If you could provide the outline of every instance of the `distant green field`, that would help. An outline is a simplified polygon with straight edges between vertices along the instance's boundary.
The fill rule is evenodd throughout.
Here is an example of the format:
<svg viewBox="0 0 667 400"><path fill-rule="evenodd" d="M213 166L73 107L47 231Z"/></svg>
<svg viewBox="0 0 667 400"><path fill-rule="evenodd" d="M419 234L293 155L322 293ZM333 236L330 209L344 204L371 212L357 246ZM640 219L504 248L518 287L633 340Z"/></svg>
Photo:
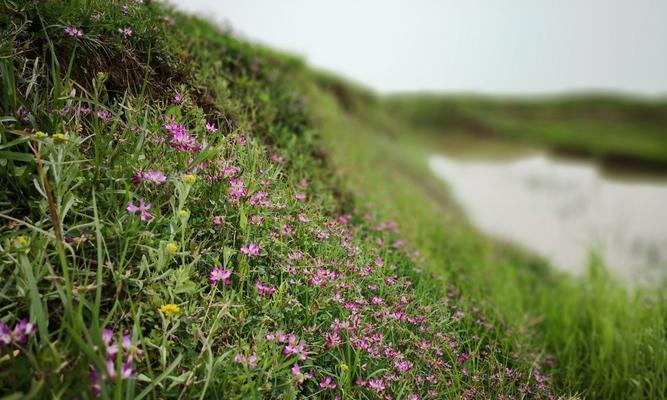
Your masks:
<svg viewBox="0 0 667 400"><path fill-rule="evenodd" d="M484 137L497 137L543 145L560 152L590 156L605 163L633 167L667 168L667 100L652 101L622 97L586 95L551 98L519 99L509 99L465 96L404 95L387 98L385 104L392 114L403 117L415 126L440 134L462 133Z"/></svg>

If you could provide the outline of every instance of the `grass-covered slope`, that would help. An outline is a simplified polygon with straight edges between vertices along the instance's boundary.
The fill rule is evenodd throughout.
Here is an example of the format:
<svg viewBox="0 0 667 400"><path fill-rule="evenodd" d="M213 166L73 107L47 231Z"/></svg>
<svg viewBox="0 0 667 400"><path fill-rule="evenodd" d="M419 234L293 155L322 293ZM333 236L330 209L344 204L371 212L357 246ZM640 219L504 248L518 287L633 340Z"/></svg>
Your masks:
<svg viewBox="0 0 667 400"><path fill-rule="evenodd" d="M588 276L577 279L555 273L544 262L483 237L466 223L443 185L429 171L426 161L433 150L432 130L416 127L411 121L395 117L401 114L395 110L389 113L362 90L355 98L355 88L348 85L348 92L333 98L323 94L316 114L335 169L345 177L344 182L362 201L371 203L374 211L398 221L406 238L421 251L425 269L436 277L443 287L455 285L461 300L471 308L480 308L494 328L489 334L509 352L517 353L526 363L538 363L547 367L560 393L600 399L663 398L667 395L667 303L665 287L656 282L656 289L640 288L630 292L622 284L606 274L603 265L593 264ZM326 82L319 86L328 89L331 85Z"/></svg>
<svg viewBox="0 0 667 400"><path fill-rule="evenodd" d="M538 366L513 353L511 342L499 338L503 331L463 298L451 281L446 289L422 269L424 262L393 221L382 220L383 212L356 208L359 194L334 172L316 131L318 110L340 97L334 87L305 98L312 76L298 61L240 41L205 22L169 12L156 2L79 1L3 2L0 6L0 220L0 394L15 398L346 398L547 398L555 391Z"/></svg>
<svg viewBox="0 0 667 400"><path fill-rule="evenodd" d="M543 145L563 153L592 157L610 166L636 167L665 170L667 166L667 101L596 95L585 95L530 99L471 96L414 95L393 96L384 102L391 112L409 121L413 125L437 135L463 134L481 137L492 137Z"/></svg>

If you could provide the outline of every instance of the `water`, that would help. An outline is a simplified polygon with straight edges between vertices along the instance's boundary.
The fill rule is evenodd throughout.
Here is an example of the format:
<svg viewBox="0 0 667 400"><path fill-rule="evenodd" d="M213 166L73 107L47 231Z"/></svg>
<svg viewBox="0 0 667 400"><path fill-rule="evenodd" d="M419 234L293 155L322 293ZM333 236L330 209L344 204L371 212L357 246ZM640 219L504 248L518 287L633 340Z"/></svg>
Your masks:
<svg viewBox="0 0 667 400"><path fill-rule="evenodd" d="M606 177L592 164L561 160L543 153L528 153L515 157L496 159L461 159L446 155L434 155L428 160L432 171L447 182L455 198L465 210L473 224L483 232L518 244L548 259L556 268L578 275L585 271L592 251L602 258L606 266L622 280L649 282L667 273L667 182L648 179L619 180Z"/></svg>

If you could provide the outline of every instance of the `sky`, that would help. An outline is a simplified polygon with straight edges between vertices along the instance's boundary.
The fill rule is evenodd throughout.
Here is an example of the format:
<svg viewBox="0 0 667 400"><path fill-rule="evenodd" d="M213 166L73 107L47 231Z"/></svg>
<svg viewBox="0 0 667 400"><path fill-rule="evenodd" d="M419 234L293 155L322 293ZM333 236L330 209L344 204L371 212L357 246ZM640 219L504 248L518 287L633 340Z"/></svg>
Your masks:
<svg viewBox="0 0 667 400"><path fill-rule="evenodd" d="M492 94L551 94L575 91L613 91L647 96L667 95L667 0L661 0L314 0L169 0L179 8L200 15L231 28L242 37L303 56L310 65L334 72L381 92L426 91L468 92Z"/></svg>

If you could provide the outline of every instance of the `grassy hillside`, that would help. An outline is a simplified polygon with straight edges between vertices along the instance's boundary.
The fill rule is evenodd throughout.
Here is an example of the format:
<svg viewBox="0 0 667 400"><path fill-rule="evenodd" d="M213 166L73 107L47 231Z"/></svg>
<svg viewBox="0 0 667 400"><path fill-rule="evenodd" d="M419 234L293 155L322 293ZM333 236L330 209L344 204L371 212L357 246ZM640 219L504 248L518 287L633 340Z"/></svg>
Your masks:
<svg viewBox="0 0 667 400"><path fill-rule="evenodd" d="M550 273L546 263L480 236L465 223L443 188L426 173L421 144L408 138L419 128L390 116L375 95L331 76L309 70L301 61L242 41L204 21L178 14L155 2L70 1L5 2L0 5L0 329L0 395L10 398L322 398L327 399L550 398L582 395L593 398L660 398L667 392L664 302L655 293L629 295L604 276L578 282Z"/></svg>
<svg viewBox="0 0 667 400"><path fill-rule="evenodd" d="M520 99L471 96L403 95L387 99L386 104L390 111L408 120L414 125L438 135L461 134L514 140L543 145L562 153L592 157L610 166L638 167L665 170L667 166L667 101L645 100L599 95L566 96L553 98Z"/></svg>
<svg viewBox="0 0 667 400"><path fill-rule="evenodd" d="M1 173L0 340L0 392L13 398L297 398L417 398L522 396L527 390L544 399L553 389L536 365L523 364L492 340L477 311L471 311L416 267L419 262L410 246L402 242L395 224L353 207L355 195L339 184L316 138L311 113L320 106L298 91L309 77L301 62L243 42L205 22L167 11L158 3L88 1L4 2L2 8Z"/></svg>
<svg viewBox="0 0 667 400"><path fill-rule="evenodd" d="M347 178L346 183L373 204L373 209L396 220L406 236L422 253L425 268L445 286L454 285L462 300L472 308L481 308L490 323L497 327L492 335L508 351L520 354L524 362L546 365L561 394L578 394L585 398L664 398L667 394L667 377L664 372L667 361L667 304L663 285L656 290L626 291L622 284L606 274L603 266L594 262L587 276L577 280L552 271L545 262L481 236L466 223L442 183L430 174L426 161L433 150L432 131L415 127L412 122L397 118L397 112L388 113L376 102L367 103L351 113L344 113L344 107L332 101L322 108L320 116L323 135L337 168Z"/></svg>

